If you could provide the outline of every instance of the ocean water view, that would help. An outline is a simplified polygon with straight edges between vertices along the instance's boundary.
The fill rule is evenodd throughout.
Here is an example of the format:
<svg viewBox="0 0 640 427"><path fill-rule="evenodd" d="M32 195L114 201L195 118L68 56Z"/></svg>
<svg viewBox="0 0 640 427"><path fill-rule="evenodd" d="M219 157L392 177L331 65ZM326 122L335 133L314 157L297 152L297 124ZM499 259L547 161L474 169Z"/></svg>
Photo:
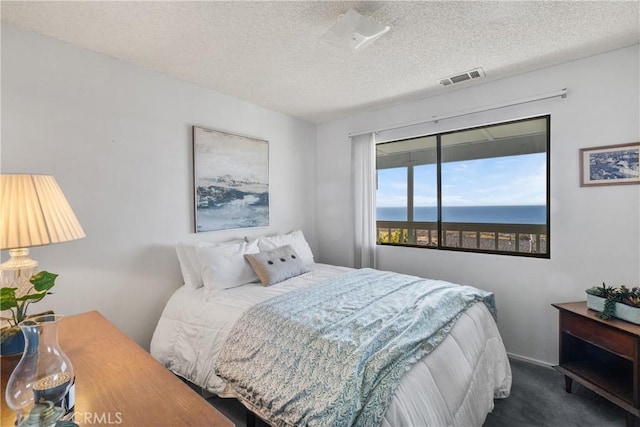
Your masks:
<svg viewBox="0 0 640 427"><path fill-rule="evenodd" d="M521 205L517 206L451 206L442 208L442 221L447 222L478 223L523 224L546 224L546 206L542 205ZM407 207L378 207L376 211L378 221L407 221ZM414 221L418 221L433 222L437 221L437 207L414 207Z"/></svg>

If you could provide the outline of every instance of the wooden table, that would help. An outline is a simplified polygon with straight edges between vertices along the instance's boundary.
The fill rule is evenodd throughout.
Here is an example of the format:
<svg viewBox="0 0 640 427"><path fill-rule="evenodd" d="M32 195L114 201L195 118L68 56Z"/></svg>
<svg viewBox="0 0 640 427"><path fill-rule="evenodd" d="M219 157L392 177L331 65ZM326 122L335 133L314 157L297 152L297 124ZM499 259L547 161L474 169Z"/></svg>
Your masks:
<svg viewBox="0 0 640 427"><path fill-rule="evenodd" d="M595 316L596 312L587 308L585 301L570 303L552 304L559 312L560 321L559 328L559 364L556 368L565 375L566 392L571 392L572 382L576 381L627 411L626 424L631 427L635 424L635 418L640 416L640 326L616 319L603 320Z"/></svg>
<svg viewBox="0 0 640 427"><path fill-rule="evenodd" d="M59 344L72 362L76 376L74 421L81 425L96 425L117 424L127 426L233 426L234 424L194 391L119 330L98 312L93 311L64 318L59 329ZM20 357L1 357L2 409L1 426L14 426L15 414L7 406L4 397L8 379Z"/></svg>

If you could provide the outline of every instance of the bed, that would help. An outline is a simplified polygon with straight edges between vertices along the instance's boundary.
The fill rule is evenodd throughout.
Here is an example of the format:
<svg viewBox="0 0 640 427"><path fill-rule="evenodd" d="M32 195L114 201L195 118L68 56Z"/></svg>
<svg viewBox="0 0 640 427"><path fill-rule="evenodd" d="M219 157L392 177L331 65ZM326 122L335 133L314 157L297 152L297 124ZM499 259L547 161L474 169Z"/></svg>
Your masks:
<svg viewBox="0 0 640 427"><path fill-rule="evenodd" d="M261 384L251 381L249 394L238 389L236 381L224 380L226 364L220 361L230 361L225 344L243 334L234 329L257 307L288 299L348 277L378 272L354 271L348 268L316 263L301 231L283 235L262 237L253 241L242 240L226 245L201 243L197 245L178 244L177 251L185 282L170 298L160 318L151 343L151 354L161 363L177 375L206 390L220 396L237 398L250 410L272 425L325 424L312 418L289 418L271 407L271 403L250 399ZM479 299L469 303L449 324L447 331L428 353L406 366L375 424L383 426L481 426L493 406L493 399L508 397L511 385L511 372L506 353L489 304ZM247 260L287 248L286 255L299 258L297 274L286 273L269 286L262 285L262 278ZM425 286L457 286L443 282L421 279ZM334 420L333 425L344 425Z"/></svg>

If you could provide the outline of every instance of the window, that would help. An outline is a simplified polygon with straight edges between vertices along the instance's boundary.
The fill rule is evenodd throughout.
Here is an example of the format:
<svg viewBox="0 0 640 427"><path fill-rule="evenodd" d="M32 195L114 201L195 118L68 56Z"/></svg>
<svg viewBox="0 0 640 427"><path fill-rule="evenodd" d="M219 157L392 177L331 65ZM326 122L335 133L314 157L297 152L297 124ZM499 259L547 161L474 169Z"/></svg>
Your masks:
<svg viewBox="0 0 640 427"><path fill-rule="evenodd" d="M376 194L377 238L379 244L396 245L540 257L549 258L549 167L550 119L548 115L534 118L415 138L381 143L376 146L377 190Z"/></svg>

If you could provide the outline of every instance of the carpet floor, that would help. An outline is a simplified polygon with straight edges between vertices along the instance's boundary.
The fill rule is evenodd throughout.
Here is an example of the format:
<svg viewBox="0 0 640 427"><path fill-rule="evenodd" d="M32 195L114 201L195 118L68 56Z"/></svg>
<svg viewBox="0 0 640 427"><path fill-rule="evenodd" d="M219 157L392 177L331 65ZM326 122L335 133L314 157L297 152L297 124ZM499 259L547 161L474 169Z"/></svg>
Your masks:
<svg viewBox="0 0 640 427"><path fill-rule="evenodd" d="M566 393L564 375L551 368L511 359L511 363L513 379L511 393L507 399L494 399L495 405L494 410L488 415L483 427L622 427L626 426L625 411L574 381L572 388L572 393Z"/></svg>
<svg viewBox="0 0 640 427"><path fill-rule="evenodd" d="M511 359L513 379L511 394L507 399L495 399L495 408L488 416L482 427L625 427L625 411L607 401L574 381L572 393L565 393L564 376L551 368ZM246 427L246 414L243 406L237 400L212 397L207 400L235 423L237 427ZM257 427L263 427L267 425L258 420ZM640 427L640 420L636 420L636 425ZM406 427L424 427L422 426L402 426Z"/></svg>

